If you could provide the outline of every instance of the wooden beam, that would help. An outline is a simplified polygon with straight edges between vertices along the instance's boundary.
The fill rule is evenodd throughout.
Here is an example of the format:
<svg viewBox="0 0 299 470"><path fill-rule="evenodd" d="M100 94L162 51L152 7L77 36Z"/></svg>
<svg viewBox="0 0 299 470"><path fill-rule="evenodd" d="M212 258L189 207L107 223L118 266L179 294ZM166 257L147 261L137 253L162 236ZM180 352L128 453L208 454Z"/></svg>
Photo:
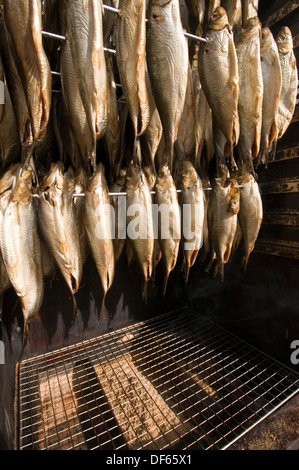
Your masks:
<svg viewBox="0 0 299 470"><path fill-rule="evenodd" d="M299 226L299 208L298 210L286 209L278 209L273 211L267 212L265 210L263 220L263 224L272 225L276 225L295 226Z"/></svg>
<svg viewBox="0 0 299 470"><path fill-rule="evenodd" d="M293 37L293 49L297 48L299 45L299 33L297 34Z"/></svg>
<svg viewBox="0 0 299 470"><path fill-rule="evenodd" d="M299 242L293 242L282 240L257 240L254 250L255 252L277 256L295 259L299 259Z"/></svg>
<svg viewBox="0 0 299 470"><path fill-rule="evenodd" d="M276 157L272 160L268 162L270 163L274 163L277 161L287 160L292 159L299 157L299 145L295 145L291 147L285 147L277 150L275 156Z"/></svg>
<svg viewBox="0 0 299 470"><path fill-rule="evenodd" d="M299 108L298 104L295 108L295 109L292 119L291 123L298 122L299 120Z"/></svg>
<svg viewBox="0 0 299 470"><path fill-rule="evenodd" d="M286 16L292 12L299 6L299 1L297 0L293 0L295 1L280 2L282 1L276 2L274 3L280 6L283 2L283 5L277 8L272 14L268 15L267 16L267 11L263 12L263 16L267 17L265 18L263 22L262 20L263 26L272 26L277 23L281 20ZM273 2L273 6L274 8L274 4Z"/></svg>
<svg viewBox="0 0 299 470"><path fill-rule="evenodd" d="M262 195L269 194L275 194L294 193L298 193L299 191L299 177L291 177L289 178L282 178L273 182L264 183L260 183L259 185Z"/></svg>

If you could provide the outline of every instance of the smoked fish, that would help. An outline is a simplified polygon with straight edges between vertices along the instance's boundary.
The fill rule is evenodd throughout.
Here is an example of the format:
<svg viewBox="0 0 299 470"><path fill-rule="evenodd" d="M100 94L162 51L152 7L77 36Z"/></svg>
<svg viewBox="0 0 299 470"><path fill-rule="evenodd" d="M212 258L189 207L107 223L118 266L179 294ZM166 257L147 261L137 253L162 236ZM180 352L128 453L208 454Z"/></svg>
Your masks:
<svg viewBox="0 0 299 470"><path fill-rule="evenodd" d="M38 236L37 222L35 205L32 196L33 192L32 188L33 176L32 168L19 165L14 180L10 196L6 207L1 217L1 227L0 236L2 257L10 280L17 295L20 299L24 320L23 338L25 342L29 335L29 322L36 317L42 305L44 290L43 272L42 268L40 244Z"/></svg>
<svg viewBox="0 0 299 470"><path fill-rule="evenodd" d="M190 268L194 265L199 251L203 244L203 231L205 211L204 202L204 195L201 181L194 167L190 161L187 160L183 162L181 172L181 186L180 202L182 210L182 215L181 219L182 221L181 238L184 256L183 264L182 268L184 272L185 282L187 285Z"/></svg>
<svg viewBox="0 0 299 470"><path fill-rule="evenodd" d="M147 180L141 167L132 164L127 168L125 188L127 194L126 198L127 206L127 242L131 249L135 260L142 275L142 299L147 303L147 282L151 279L153 266L154 232L152 208L152 198Z"/></svg>
<svg viewBox="0 0 299 470"><path fill-rule="evenodd" d="M146 12L146 5L144 0L119 0L119 13L116 20L115 30L116 57L121 84L123 89L123 93L127 101L134 130L135 139L143 134L148 124L149 118L149 103L145 76L146 64L146 60L145 56L146 50L146 26L145 22Z"/></svg>
<svg viewBox="0 0 299 470"><path fill-rule="evenodd" d="M51 94L52 82L50 65L46 54L43 47L42 32L42 19L41 4L40 0L33 0L29 2L26 0L21 0L17 2L10 0L6 0L4 7L4 20L11 52L22 83L24 93L30 118L30 124L34 143L45 129L48 124L50 114L51 102Z"/></svg>
<svg viewBox="0 0 299 470"><path fill-rule="evenodd" d="M99 311L99 317L101 316L103 309L107 293L113 282L115 270L115 265L113 241L113 235L111 227L111 219L109 195L108 187L105 176L105 170L103 164L99 162L94 173L88 183L85 193L84 216L84 223L91 254L94 260L101 283L103 292L102 300Z"/></svg>
<svg viewBox="0 0 299 470"><path fill-rule="evenodd" d="M74 307L76 311L76 304L74 295L77 291L81 282L82 272L82 260L79 235L77 227L75 208L73 198L75 183L75 177L74 172L71 168L66 171L62 162L52 163L49 172L40 183L40 193L38 209L38 218L40 230L45 241L48 246L67 285L72 295Z"/></svg>
<svg viewBox="0 0 299 470"><path fill-rule="evenodd" d="M282 76L278 50L277 45L269 28L266 27L262 29L261 54L261 61L263 81L263 85L262 122L260 148L257 160L257 167L260 163L264 163L267 167L268 159L268 154L274 140L277 139L277 116L280 97L282 84Z"/></svg>
<svg viewBox="0 0 299 470"><path fill-rule="evenodd" d="M162 255L162 262L164 270L163 296L165 296L170 273L175 267L177 262L181 237L181 223L180 210L176 188L168 166L161 166L158 172L156 183L156 196L155 201L157 205L157 219L155 218L159 243Z"/></svg>
<svg viewBox="0 0 299 470"><path fill-rule="evenodd" d="M232 157L233 149L239 139L240 128L239 125L238 104L239 94L239 77L237 56L233 37L225 10L221 7L217 7L212 15L210 19L205 37L209 41L206 43L201 43L199 47L198 61L200 82L202 86L205 96L212 111L213 123L217 124L225 137L224 147L222 151L225 158Z"/></svg>
<svg viewBox="0 0 299 470"><path fill-rule="evenodd" d="M259 152L261 135L262 123L263 88L263 80L260 51L261 33L261 25L257 16L249 19L240 34L236 43L240 81L240 92L238 104L238 108L240 123L240 136L237 148L237 153L239 158L240 166L244 166L249 170L253 170L253 161L257 156Z"/></svg>
<svg viewBox="0 0 299 470"><path fill-rule="evenodd" d="M151 84L153 94L162 124L165 143L165 147L162 165L167 165L172 173L173 167L174 144L177 139L178 129L185 102L187 86L189 57L187 40L186 40L182 26L178 0L150 0L149 5L149 15L147 25L146 47L147 63Z"/></svg>
<svg viewBox="0 0 299 470"><path fill-rule="evenodd" d="M240 206L240 195L237 181L229 179L225 180L216 178L211 182L212 188L209 195L209 200L208 215L209 235L211 242L212 252L212 256L209 264L206 270L209 272L215 259L216 263L214 274L215 277L219 271L222 281L224 278L224 265L229 261L232 249L235 234L237 227L237 217Z"/></svg>

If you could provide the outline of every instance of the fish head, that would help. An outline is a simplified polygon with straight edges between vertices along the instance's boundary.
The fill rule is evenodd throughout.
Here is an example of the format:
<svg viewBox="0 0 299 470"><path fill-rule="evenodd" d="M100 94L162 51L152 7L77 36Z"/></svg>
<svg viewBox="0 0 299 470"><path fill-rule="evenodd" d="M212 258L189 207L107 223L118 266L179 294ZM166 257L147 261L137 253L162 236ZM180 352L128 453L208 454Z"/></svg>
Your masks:
<svg viewBox="0 0 299 470"><path fill-rule="evenodd" d="M75 174L74 169L70 166L66 172L64 174L63 184L63 188L64 192L71 193L73 193L75 190Z"/></svg>
<svg viewBox="0 0 299 470"><path fill-rule="evenodd" d="M108 188L107 185L105 174L105 169L104 164L100 162L96 167L93 174L90 178L88 182L88 190L92 192L99 186L103 187Z"/></svg>
<svg viewBox="0 0 299 470"><path fill-rule="evenodd" d="M193 165L190 161L185 160L182 164L181 175L181 183L183 188L185 189L189 189L195 185L198 181L198 176L196 171Z"/></svg>
<svg viewBox="0 0 299 470"><path fill-rule="evenodd" d="M126 171L126 188L129 189L135 190L136 189L140 186L142 179L142 172L141 167L137 164L131 163L128 167Z"/></svg>
<svg viewBox="0 0 299 470"><path fill-rule="evenodd" d="M230 213L234 215L238 214L240 206L240 193L239 186L237 182L237 181L232 180L230 183L228 195L228 202L227 211Z"/></svg>
<svg viewBox="0 0 299 470"><path fill-rule="evenodd" d="M168 190L172 184L173 181L171 173L169 168L168 165L164 165L159 168L159 170L157 175L156 184L156 190L159 192L163 192Z"/></svg>
<svg viewBox="0 0 299 470"><path fill-rule="evenodd" d="M271 31L269 27L266 26L261 29L261 49L264 50L268 50L271 48L273 40L273 36Z"/></svg>
<svg viewBox="0 0 299 470"><path fill-rule="evenodd" d="M18 171L18 174L14 181L14 185L12 191L12 195L11 200L14 202L18 202L22 204L26 204L30 203L32 199L33 176L33 169L28 165L25 166L21 165Z"/></svg>
<svg viewBox="0 0 299 470"><path fill-rule="evenodd" d="M153 171L149 166L145 166L143 170L148 183L150 189L153 189L155 185L156 177L155 173Z"/></svg>
<svg viewBox="0 0 299 470"><path fill-rule="evenodd" d="M4 173L0 180L0 196L5 192L10 189L12 189L13 184L16 177L16 174L19 167L18 163L10 166L8 170Z"/></svg>
<svg viewBox="0 0 299 470"><path fill-rule="evenodd" d="M229 26L228 17L226 11L223 7L219 6L213 11L213 12L209 20L208 27L208 29L217 31Z"/></svg>
<svg viewBox="0 0 299 470"><path fill-rule="evenodd" d="M290 52L293 48L293 41L292 34L290 30L287 26L283 26L280 30L277 36L276 40L278 48L280 54L286 54Z"/></svg>
<svg viewBox="0 0 299 470"><path fill-rule="evenodd" d="M248 40L252 38L257 35L259 36L261 41L262 36L261 31L261 24L259 19L256 15L255 17L249 18L243 28L241 32L241 35L244 40Z"/></svg>
<svg viewBox="0 0 299 470"><path fill-rule="evenodd" d="M77 170L75 174L75 191L76 193L83 192L85 191L87 183L87 176L85 171L83 167L81 165Z"/></svg>

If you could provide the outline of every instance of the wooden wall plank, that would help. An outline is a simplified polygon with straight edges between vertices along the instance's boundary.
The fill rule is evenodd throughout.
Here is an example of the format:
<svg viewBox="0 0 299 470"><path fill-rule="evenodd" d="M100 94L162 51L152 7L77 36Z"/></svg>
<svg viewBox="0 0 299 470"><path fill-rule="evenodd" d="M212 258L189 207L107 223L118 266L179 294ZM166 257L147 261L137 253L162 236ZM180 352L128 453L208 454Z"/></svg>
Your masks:
<svg viewBox="0 0 299 470"><path fill-rule="evenodd" d="M299 259L299 242L290 242L283 240L257 240L254 251L259 252L257 253L272 254L270 255L285 257L295 259Z"/></svg>
<svg viewBox="0 0 299 470"><path fill-rule="evenodd" d="M296 211L287 210L287 209L283 211L278 209L277 211L265 212L264 215L263 220L263 224L276 225L299 226L299 209Z"/></svg>
<svg viewBox="0 0 299 470"><path fill-rule="evenodd" d="M262 18L263 26L269 26L269 27L274 25L284 18L286 16L294 11L299 5L299 1L297 0L293 0L295 1L289 1L285 2L279 1L273 2L273 3L272 7L267 10L263 12ZM273 13L269 14L268 15L269 11L273 11Z"/></svg>
<svg viewBox="0 0 299 470"><path fill-rule="evenodd" d="M289 193L298 193L299 191L299 177L295 176L296 177L288 178L282 178L278 180L272 182L264 183L260 183L259 185L262 195L265 194L273 194L280 193L278 194Z"/></svg>

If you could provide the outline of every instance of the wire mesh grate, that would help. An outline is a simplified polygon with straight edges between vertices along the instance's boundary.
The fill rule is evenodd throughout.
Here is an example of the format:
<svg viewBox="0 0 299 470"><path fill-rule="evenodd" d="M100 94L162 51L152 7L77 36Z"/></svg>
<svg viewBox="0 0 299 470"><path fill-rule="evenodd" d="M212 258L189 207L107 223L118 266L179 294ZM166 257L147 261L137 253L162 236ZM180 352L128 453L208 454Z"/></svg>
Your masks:
<svg viewBox="0 0 299 470"><path fill-rule="evenodd" d="M19 428L18 445L20 449L95 449L116 450L120 449L147 450L226 449L241 436L274 411L299 391L299 376L291 369L273 359L193 310L185 308L152 319L137 323L99 337L41 355L23 360L19 366L18 408Z"/></svg>

